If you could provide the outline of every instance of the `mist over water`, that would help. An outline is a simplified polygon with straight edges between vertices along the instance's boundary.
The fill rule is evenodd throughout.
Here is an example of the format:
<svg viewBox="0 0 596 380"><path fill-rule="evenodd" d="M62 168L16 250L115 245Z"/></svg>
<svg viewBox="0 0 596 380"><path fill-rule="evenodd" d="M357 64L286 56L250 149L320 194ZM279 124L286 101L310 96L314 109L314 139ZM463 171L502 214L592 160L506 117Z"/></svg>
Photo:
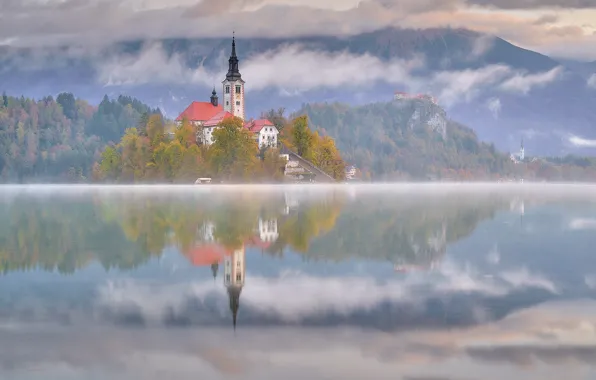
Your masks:
<svg viewBox="0 0 596 380"><path fill-rule="evenodd" d="M420 379L596 379L596 186L563 184L403 184L324 185L76 186L71 185L0 186L0 379L197 379L333 378Z"/></svg>

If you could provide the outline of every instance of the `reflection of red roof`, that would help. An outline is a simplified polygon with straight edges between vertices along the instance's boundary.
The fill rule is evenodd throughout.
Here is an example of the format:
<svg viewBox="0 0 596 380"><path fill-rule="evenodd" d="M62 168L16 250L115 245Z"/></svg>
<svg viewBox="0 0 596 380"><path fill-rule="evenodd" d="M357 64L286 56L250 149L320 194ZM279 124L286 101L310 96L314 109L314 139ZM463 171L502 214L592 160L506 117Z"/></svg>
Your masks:
<svg viewBox="0 0 596 380"><path fill-rule="evenodd" d="M208 120L215 116L219 112L223 110L222 105L214 106L209 102L199 102L193 101L176 119L176 121L181 121L185 117L190 121L199 121L203 122Z"/></svg>
<svg viewBox="0 0 596 380"><path fill-rule="evenodd" d="M243 125L245 126L243 127L254 133L258 133L259 132L265 127L274 127L274 124L269 121L270 120L264 119L257 119L259 120L250 121Z"/></svg>
<svg viewBox="0 0 596 380"><path fill-rule="evenodd" d="M270 247L272 243L261 240L258 236L253 236L255 237L251 237L248 242L249 245L263 249L266 249Z"/></svg>
<svg viewBox="0 0 596 380"><path fill-rule="evenodd" d="M221 262L228 252L224 247L218 244L209 244L196 247L187 252L185 255L194 266L209 266L215 263Z"/></svg>
<svg viewBox="0 0 596 380"><path fill-rule="evenodd" d="M203 126L208 127L210 127L217 126L220 122L233 116L232 114L226 111L221 111L216 114L206 121L204 122Z"/></svg>

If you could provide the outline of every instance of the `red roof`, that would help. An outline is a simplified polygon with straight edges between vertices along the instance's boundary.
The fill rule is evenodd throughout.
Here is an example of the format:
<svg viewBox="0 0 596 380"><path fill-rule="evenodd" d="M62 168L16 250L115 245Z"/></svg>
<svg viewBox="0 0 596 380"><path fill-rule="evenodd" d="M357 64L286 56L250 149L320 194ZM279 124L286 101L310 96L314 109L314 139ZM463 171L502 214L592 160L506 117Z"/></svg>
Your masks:
<svg viewBox="0 0 596 380"><path fill-rule="evenodd" d="M209 102L201 102L193 101L176 119L176 121L182 121L185 116L189 121L199 121L203 122L208 120L215 116L219 112L223 111L222 105L214 106Z"/></svg>
<svg viewBox="0 0 596 380"><path fill-rule="evenodd" d="M230 112L224 111L220 111L203 123L203 126L208 127L217 126L219 123L228 118L233 117L233 116Z"/></svg>
<svg viewBox="0 0 596 380"><path fill-rule="evenodd" d="M273 123L266 119L257 119L259 120L250 121L244 124L244 128L245 128L254 133L257 133L261 131L263 127L274 127Z"/></svg>

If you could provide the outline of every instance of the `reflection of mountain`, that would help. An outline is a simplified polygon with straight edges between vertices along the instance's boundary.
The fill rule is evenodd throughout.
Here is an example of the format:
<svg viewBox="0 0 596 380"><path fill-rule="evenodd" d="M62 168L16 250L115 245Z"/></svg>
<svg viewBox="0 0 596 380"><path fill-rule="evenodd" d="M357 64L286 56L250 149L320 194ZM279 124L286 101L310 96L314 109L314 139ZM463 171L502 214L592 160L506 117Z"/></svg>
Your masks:
<svg viewBox="0 0 596 380"><path fill-rule="evenodd" d="M305 254L310 258L318 260L343 260L353 258L388 261L393 263L397 270L430 269L436 266L446 252L446 245L470 235L480 222L493 217L497 210L504 209L507 205L504 201L497 198L468 198L464 200L455 196L439 196L431 198L409 198L407 203L394 201L388 197L369 199L353 202L345 206L333 229L326 236L312 240L311 249Z"/></svg>

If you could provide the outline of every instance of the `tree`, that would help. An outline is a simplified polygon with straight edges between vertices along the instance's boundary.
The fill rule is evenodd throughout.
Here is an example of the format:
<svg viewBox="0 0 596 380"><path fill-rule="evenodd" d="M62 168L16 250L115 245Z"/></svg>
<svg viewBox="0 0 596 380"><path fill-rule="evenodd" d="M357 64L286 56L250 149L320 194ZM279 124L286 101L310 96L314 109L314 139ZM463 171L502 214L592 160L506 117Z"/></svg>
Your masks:
<svg viewBox="0 0 596 380"><path fill-rule="evenodd" d="M175 133L175 139L179 141L181 145L189 149L192 145L196 145L196 133L195 129L191 123L189 122L187 118L183 118L181 125L176 128Z"/></svg>
<svg viewBox="0 0 596 380"><path fill-rule="evenodd" d="M108 178L114 180L118 178L121 172L122 168L122 164L121 157L119 153L114 146L107 146L103 152L101 156L100 167L101 172L104 178Z"/></svg>
<svg viewBox="0 0 596 380"><path fill-rule="evenodd" d="M74 95L71 93L61 93L56 97L56 102L61 105L64 114L68 119L73 120L76 118L77 111L76 106L76 101Z"/></svg>
<svg viewBox="0 0 596 380"><path fill-rule="evenodd" d="M251 132L243 128L243 122L241 118L234 117L225 119L219 124L217 129L212 133L216 141L210 146L209 151L213 173L218 176L229 179L248 179L254 170L257 163L258 146Z"/></svg>
<svg viewBox="0 0 596 380"><path fill-rule="evenodd" d="M285 114L285 108L281 107L276 110L271 108L269 111L261 113L261 118L266 119L273 123L276 128L277 128L279 132L282 132L289 123L287 119L284 114Z"/></svg>
<svg viewBox="0 0 596 380"><path fill-rule="evenodd" d="M311 132L308 127L308 117L303 115L296 118L293 122L293 127L291 136L293 144L297 150L297 154L306 158L308 158L311 152L313 145L313 136Z"/></svg>
<svg viewBox="0 0 596 380"><path fill-rule="evenodd" d="M161 115L157 114L153 114L148 117L147 123L145 128L147 136L149 139L151 146L154 147L158 146L162 142L164 138L165 126L164 121Z"/></svg>
<svg viewBox="0 0 596 380"><path fill-rule="evenodd" d="M276 181L281 181L284 177L284 170L286 162L285 159L281 158L279 150L274 148L269 148L264 151L263 158L262 166L263 170L263 176L267 179L272 179Z"/></svg>

